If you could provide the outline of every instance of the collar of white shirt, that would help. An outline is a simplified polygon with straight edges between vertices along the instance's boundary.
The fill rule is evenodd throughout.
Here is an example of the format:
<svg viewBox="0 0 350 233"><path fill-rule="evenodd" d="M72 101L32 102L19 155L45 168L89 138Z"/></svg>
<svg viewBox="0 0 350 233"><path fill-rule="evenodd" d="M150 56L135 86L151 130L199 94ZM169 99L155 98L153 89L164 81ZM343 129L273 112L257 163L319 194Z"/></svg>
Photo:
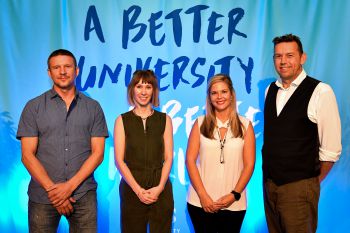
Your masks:
<svg viewBox="0 0 350 233"><path fill-rule="evenodd" d="M224 122L223 122L217 118L216 119L217 123L217 127L220 128L228 128L229 124L228 126L229 123L229 120L227 120Z"/></svg>
<svg viewBox="0 0 350 233"><path fill-rule="evenodd" d="M296 87L300 85L302 81L306 78L307 75L304 69L302 69L302 71L298 76L291 84L291 86L295 86ZM275 83L279 88L284 89L288 89L289 87L288 88L284 88L282 84L281 78L278 78L276 82Z"/></svg>

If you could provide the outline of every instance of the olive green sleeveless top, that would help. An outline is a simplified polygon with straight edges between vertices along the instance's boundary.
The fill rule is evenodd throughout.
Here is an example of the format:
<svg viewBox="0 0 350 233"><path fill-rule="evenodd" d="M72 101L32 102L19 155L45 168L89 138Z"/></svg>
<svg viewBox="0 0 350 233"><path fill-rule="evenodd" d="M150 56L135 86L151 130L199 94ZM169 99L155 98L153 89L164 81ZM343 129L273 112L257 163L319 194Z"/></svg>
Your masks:
<svg viewBox="0 0 350 233"><path fill-rule="evenodd" d="M160 180L162 167L164 160L164 142L163 137L165 129L166 119L166 114L154 110L153 114L146 119L146 127L144 128L141 117L136 115L133 111L125 112L122 116L125 134L125 149L124 160L136 180L141 187L147 189L158 185Z"/></svg>

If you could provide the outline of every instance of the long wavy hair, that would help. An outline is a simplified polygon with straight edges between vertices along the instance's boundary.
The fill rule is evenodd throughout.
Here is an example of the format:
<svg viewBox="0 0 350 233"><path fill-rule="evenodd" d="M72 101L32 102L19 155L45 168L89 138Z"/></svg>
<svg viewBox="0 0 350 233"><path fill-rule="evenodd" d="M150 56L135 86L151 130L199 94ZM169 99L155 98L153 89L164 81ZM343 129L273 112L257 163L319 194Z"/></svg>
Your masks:
<svg viewBox="0 0 350 233"><path fill-rule="evenodd" d="M230 112L229 119L231 131L233 136L243 138L245 130L239 118L237 111L236 100L236 95L232 83L231 79L228 75L222 74L217 74L212 77L209 82L207 87L206 102L206 113L202 124L200 127L200 131L202 135L213 140L214 136L214 130L216 126L216 118L215 109L210 99L211 88L215 83L222 82L226 83L232 96L231 101L230 108Z"/></svg>

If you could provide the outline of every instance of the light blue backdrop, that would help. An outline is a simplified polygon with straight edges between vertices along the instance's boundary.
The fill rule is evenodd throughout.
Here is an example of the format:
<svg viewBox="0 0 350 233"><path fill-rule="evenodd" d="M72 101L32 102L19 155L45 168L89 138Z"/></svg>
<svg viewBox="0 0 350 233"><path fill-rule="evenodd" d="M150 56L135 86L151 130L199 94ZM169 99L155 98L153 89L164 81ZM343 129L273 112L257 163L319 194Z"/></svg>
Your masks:
<svg viewBox="0 0 350 233"><path fill-rule="evenodd" d="M202 114L205 103L206 79L213 74L221 72L230 74L236 90L240 113L253 121L257 140L257 161L254 174L248 186L248 209L242 232L267 232L263 209L261 177L261 153L263 121L262 116L264 90L270 81L276 77L272 61L272 38L287 33L293 33L301 37L308 59L304 67L308 74L331 85L337 97L343 128L342 135L343 155L322 185L319 213L319 223L318 232L346 232L350 227L350 223L347 219L350 207L349 120L350 80L347 70L350 66L350 33L347 19L350 14L350 2L345 0L304 1L300 0L238 1L101 1L79 0L75 1L3 0L1 4L0 25L0 146L1 150L0 171L0 197L1 203L0 228L2 232L27 232L27 188L30 177L21 163L20 144L15 138L19 117L26 102L50 88L52 84L46 73L46 59L50 52L59 48L70 49L77 57L81 72L77 80L77 86L88 95L99 101L104 109L111 137L107 140L104 161L95 174L98 181L99 223L99 232L119 232L119 199L118 188L120 176L115 167L113 155L113 128L115 117L129 109L126 100L126 86L133 71L140 68L151 68L157 73L162 90L160 110L167 112L173 119L175 144L174 151L174 162L171 174L175 198L175 210L173 220L173 232L191 232L190 223L185 206L189 179L184 166L184 159L189 131L196 117ZM68 230L66 222L62 221L60 232Z"/></svg>

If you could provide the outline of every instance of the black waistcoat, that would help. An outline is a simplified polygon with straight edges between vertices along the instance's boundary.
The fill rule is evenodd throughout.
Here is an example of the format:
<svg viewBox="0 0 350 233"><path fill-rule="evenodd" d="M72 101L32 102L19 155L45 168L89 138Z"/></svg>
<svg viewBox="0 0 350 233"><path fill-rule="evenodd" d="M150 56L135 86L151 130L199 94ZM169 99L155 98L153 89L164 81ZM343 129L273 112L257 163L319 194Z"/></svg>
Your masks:
<svg viewBox="0 0 350 233"><path fill-rule="evenodd" d="M264 179L270 179L278 185L281 185L299 180L318 176L320 171L319 152L319 144L317 126L318 125L309 120L307 113L308 105L313 92L320 81L307 76L297 88L284 107L278 117L276 107L276 99L278 88L274 82L271 84L265 100L264 119L264 143L262 151L263 163L263 171Z"/></svg>

